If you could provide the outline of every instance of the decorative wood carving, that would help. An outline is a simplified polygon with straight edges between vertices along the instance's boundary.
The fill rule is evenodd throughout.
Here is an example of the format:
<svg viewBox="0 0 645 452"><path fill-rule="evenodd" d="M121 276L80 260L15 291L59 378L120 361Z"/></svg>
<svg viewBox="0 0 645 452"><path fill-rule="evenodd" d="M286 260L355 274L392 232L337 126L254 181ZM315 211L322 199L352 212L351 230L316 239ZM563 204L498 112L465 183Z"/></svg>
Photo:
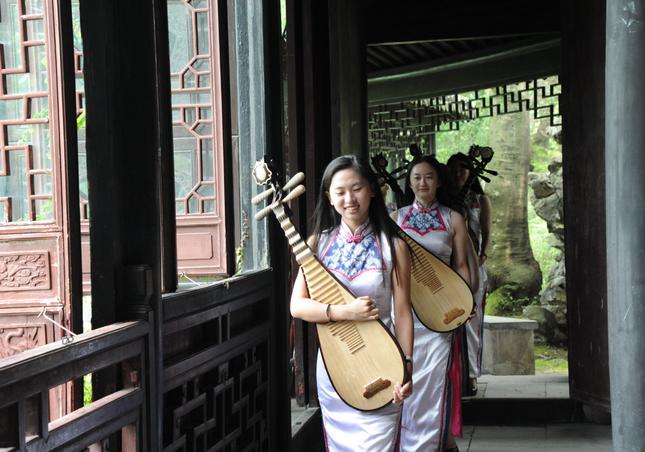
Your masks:
<svg viewBox="0 0 645 452"><path fill-rule="evenodd" d="M0 292L36 290L47 290L51 288L49 251L40 251L38 252L0 253Z"/></svg>
<svg viewBox="0 0 645 452"><path fill-rule="evenodd" d="M30 325L14 326L0 327L0 359L8 357L13 355L33 348L40 345L45 345L43 325Z"/></svg>

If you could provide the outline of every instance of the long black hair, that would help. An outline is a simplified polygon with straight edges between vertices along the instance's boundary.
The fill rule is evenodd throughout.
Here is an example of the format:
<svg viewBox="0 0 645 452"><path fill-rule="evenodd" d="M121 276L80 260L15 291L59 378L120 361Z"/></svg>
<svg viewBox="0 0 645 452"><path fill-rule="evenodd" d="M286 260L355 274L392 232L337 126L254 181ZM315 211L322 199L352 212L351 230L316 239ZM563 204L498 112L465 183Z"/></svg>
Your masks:
<svg viewBox="0 0 645 452"><path fill-rule="evenodd" d="M396 253L393 240L397 235L396 226L388 215L387 210L377 178L367 163L362 159L354 155L343 155L332 160L327 166L322 177L317 202L312 219L313 248L316 250L320 236L323 232L336 227L341 223L341 217L331 205L327 196L329 192L332 179L337 172L347 169L353 169L368 182L372 195L368 211L369 221L376 236L380 241L381 233L384 233L391 251L392 263L395 273L397 268Z"/></svg>
<svg viewBox="0 0 645 452"><path fill-rule="evenodd" d="M408 164L405 185L405 193L407 204L409 204L413 202L415 198L414 192L412 190L410 182L411 182L411 173L413 168L420 163L427 163L436 170L440 182L436 194L436 199L439 203L448 207L452 207L452 203L449 194L447 183L446 169L444 165L437 160L433 155L423 155L414 159Z"/></svg>
<svg viewBox="0 0 645 452"><path fill-rule="evenodd" d="M450 156L446 164L453 189L456 196L461 189L461 188L457 186L456 181L452 174L450 170L450 166L454 164L460 164L468 168L470 172L474 177L470 186L469 190L477 194L484 194L484 192L478 177L474 176L475 170L474 166L471 159L464 153L459 152Z"/></svg>

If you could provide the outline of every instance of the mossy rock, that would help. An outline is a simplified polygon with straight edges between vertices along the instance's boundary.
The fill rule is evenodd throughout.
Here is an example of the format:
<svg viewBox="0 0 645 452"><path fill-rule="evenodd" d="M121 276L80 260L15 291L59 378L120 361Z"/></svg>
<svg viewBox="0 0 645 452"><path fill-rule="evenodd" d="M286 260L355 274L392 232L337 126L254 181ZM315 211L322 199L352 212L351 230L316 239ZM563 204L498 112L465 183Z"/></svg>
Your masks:
<svg viewBox="0 0 645 452"><path fill-rule="evenodd" d="M502 289L508 298L518 299L525 298L529 299L538 296L541 286L542 277L538 267L536 275L536 269L530 266L518 264L514 266L500 265L491 262L488 267L489 284L497 290Z"/></svg>

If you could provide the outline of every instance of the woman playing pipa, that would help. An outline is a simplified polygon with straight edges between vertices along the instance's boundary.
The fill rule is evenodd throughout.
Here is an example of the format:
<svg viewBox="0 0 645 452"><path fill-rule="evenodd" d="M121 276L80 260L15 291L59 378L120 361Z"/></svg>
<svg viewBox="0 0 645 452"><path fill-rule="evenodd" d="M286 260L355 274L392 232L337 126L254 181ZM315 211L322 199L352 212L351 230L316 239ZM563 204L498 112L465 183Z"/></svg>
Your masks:
<svg viewBox="0 0 645 452"><path fill-rule="evenodd" d="M476 252L476 270L479 274L479 283L474 295L475 311L473 318L466 324L468 368L468 380L467 395L474 395L477 391L477 379L481 374L485 297L487 289L487 276L485 265L487 258L487 252L490 242L490 234L492 222L490 199L484 192L478 179L472 159L463 153L455 153L447 161L448 174L451 176L453 188L459 193L458 198L463 207L466 216L467 228Z"/></svg>
<svg viewBox="0 0 645 452"><path fill-rule="evenodd" d="M405 356L408 374L412 373L413 325L410 303L410 257L405 244L400 240L388 219L383 199L375 176L366 164L354 156L341 156L332 161L324 172L313 220L313 233L308 242L324 266L357 297L347 304L324 304L310 298L302 271L298 275L294 284L291 300L291 312L294 317L321 324L350 320L359 322L380 319L395 335ZM343 402L331 382L324 362L319 352L317 363L317 383L327 449L331 451L394 451L397 443L401 411L401 402L412 393L412 381L393 382L391 390L393 402L374 411L360 411ZM396 319L395 325L391 319L392 313Z"/></svg>
<svg viewBox="0 0 645 452"><path fill-rule="evenodd" d="M449 433L451 391L449 377L449 370L452 364L453 332L443 333L430 330L415 316L414 327L413 378L416 390L404 404L402 419L400 451L415 451L442 452L446 450L457 450L453 437ZM433 156L423 156L414 159L409 165L406 180L406 190L414 195L413 203L398 210L391 215L401 229L426 249L454 268L465 281L470 281L467 257L469 242L463 216L442 204L443 167Z"/></svg>

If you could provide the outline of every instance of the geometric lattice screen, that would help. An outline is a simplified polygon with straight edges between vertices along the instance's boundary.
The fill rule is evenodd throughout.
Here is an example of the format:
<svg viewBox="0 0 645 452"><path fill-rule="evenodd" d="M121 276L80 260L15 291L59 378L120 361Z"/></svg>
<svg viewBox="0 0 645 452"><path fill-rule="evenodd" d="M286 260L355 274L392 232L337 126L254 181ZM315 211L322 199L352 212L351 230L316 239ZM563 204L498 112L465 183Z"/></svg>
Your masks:
<svg viewBox="0 0 645 452"><path fill-rule="evenodd" d="M532 111L535 118L549 118L552 127L561 125L561 116L559 108L559 96L562 88L556 75L544 78L457 94L453 94L418 100L381 105L368 108L368 139L370 152L389 152L407 147L413 143L418 143L430 135L442 132L458 131L460 123L493 116L524 111Z"/></svg>
<svg viewBox="0 0 645 452"><path fill-rule="evenodd" d="M217 214L215 183L215 177L218 171L217 160L214 155L213 117L219 118L220 112L214 111L213 102L212 78L209 17L209 2L205 0L182 1L170 0L168 6L169 43L171 74L172 112L173 134L174 141L176 210L177 215L204 214Z"/></svg>

